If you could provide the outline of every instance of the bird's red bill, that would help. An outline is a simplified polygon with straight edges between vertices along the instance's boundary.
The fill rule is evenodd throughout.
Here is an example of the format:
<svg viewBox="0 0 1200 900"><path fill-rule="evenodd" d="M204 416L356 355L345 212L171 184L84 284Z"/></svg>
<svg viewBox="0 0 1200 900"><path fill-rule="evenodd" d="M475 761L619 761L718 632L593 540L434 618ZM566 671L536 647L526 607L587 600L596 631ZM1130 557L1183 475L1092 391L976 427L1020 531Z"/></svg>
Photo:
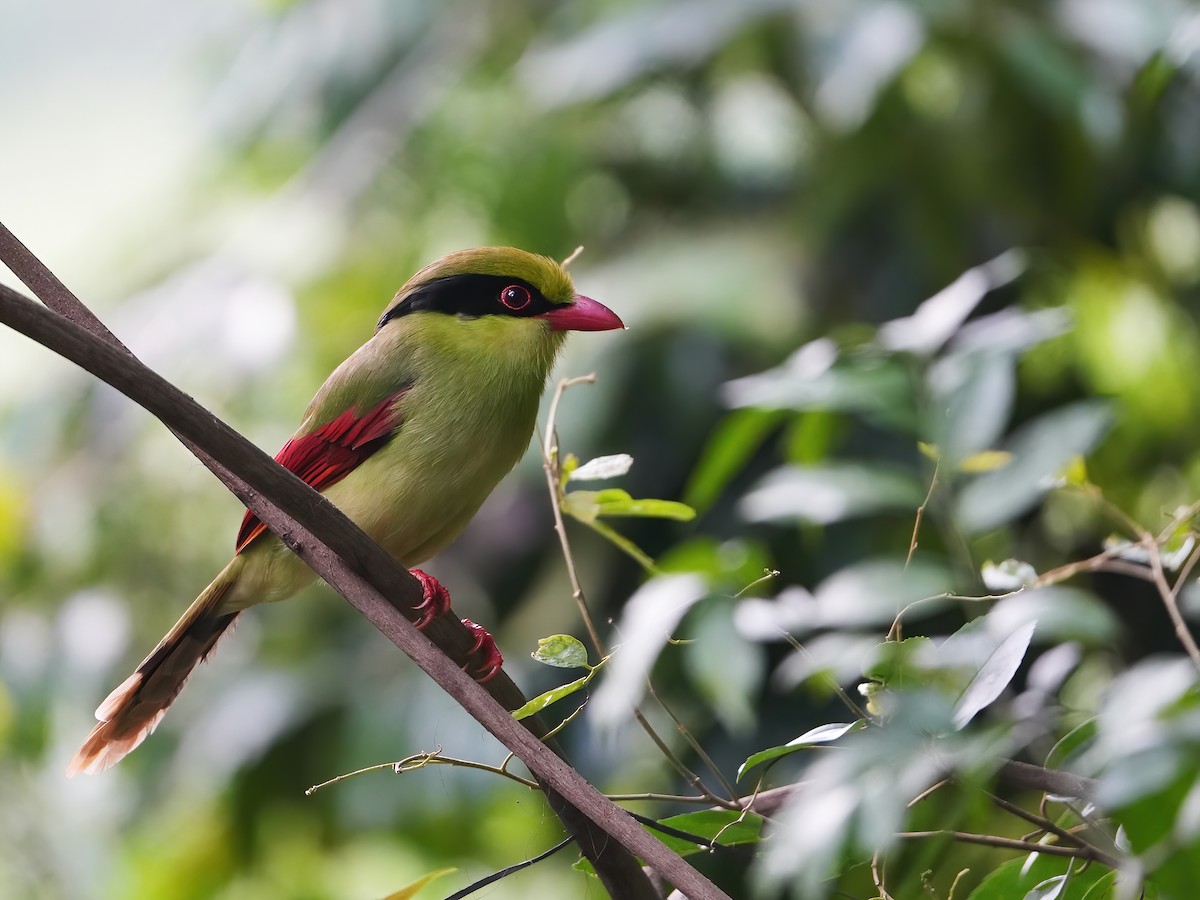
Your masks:
<svg viewBox="0 0 1200 900"><path fill-rule="evenodd" d="M611 310L601 303L583 295L577 295L574 301L545 313L540 316L547 320L553 330L594 331L610 330L625 327L621 319Z"/></svg>

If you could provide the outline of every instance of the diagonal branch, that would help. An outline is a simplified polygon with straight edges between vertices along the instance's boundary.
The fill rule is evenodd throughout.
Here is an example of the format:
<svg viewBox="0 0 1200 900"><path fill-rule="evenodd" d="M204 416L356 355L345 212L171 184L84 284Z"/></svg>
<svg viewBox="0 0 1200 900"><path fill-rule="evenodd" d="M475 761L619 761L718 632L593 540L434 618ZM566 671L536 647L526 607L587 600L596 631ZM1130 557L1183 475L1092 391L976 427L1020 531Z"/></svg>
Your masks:
<svg viewBox="0 0 1200 900"><path fill-rule="evenodd" d="M546 789L548 800L614 896L638 898L657 896L630 853L635 853L694 900L726 896L699 873L640 827L508 713L525 701L516 685L503 672L482 688L459 668L474 640L454 616L441 617L422 634L408 619L422 594L417 581L338 509L208 411L130 355L100 323L8 230L0 226L0 258L56 311L49 311L0 284L0 321L111 384L161 420L300 557L531 769Z"/></svg>

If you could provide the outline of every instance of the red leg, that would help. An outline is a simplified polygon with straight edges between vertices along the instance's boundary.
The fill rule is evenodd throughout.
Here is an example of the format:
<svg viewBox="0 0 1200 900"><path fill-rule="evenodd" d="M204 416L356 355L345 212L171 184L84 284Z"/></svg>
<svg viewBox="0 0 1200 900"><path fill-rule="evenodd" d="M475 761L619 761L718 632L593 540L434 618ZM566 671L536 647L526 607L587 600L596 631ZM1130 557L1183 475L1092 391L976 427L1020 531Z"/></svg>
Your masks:
<svg viewBox="0 0 1200 900"><path fill-rule="evenodd" d="M461 622L474 632L475 638L474 643L468 654L470 662L462 668L475 680L482 684L494 677L502 670L503 658L491 634L481 626L464 617Z"/></svg>
<svg viewBox="0 0 1200 900"><path fill-rule="evenodd" d="M463 668L473 679L484 684L502 670L503 658L491 634L481 626L468 619L461 620L474 634L474 644L468 652L469 661ZM424 599L414 608L419 615L414 624L422 629L436 618L450 611L451 602L448 591L436 579L417 569L411 569L412 573L422 585Z"/></svg>
<svg viewBox="0 0 1200 900"><path fill-rule="evenodd" d="M423 599L415 608L419 616L414 624L420 629L424 628L434 619L448 612L452 606L448 591L436 579L417 569L412 569L411 573L421 583L423 591Z"/></svg>

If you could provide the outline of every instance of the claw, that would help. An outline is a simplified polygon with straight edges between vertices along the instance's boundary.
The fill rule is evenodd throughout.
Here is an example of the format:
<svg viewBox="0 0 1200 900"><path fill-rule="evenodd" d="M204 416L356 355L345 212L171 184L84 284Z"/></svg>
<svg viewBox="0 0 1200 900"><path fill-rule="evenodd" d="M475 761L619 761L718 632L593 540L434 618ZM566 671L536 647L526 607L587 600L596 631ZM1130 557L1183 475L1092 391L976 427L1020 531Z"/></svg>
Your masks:
<svg viewBox="0 0 1200 900"><path fill-rule="evenodd" d="M464 617L461 622L474 632L474 644L468 652L469 662L462 667L473 679L482 684L493 678L502 670L503 658L491 634L481 626Z"/></svg>
<svg viewBox="0 0 1200 900"><path fill-rule="evenodd" d="M448 612L451 607L451 600L447 590L438 580L417 569L412 569L411 573L422 584L423 600L413 608L419 616L414 623L418 629L423 629L436 618Z"/></svg>

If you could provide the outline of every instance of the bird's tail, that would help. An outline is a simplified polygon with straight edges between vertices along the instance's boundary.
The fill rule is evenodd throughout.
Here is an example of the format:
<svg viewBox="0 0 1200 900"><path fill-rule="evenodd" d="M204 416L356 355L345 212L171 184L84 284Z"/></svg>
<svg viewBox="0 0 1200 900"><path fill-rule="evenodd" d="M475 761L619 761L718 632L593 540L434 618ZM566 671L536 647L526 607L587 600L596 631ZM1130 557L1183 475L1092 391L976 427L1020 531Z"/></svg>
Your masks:
<svg viewBox="0 0 1200 900"><path fill-rule="evenodd" d="M68 764L66 772L68 778L80 773L98 773L114 765L139 745L155 728L195 667L209 655L223 633L233 624L239 612L221 612L221 601L236 581L235 567L231 565L224 570L196 599L181 618L137 669L102 702L94 714L99 721Z"/></svg>

